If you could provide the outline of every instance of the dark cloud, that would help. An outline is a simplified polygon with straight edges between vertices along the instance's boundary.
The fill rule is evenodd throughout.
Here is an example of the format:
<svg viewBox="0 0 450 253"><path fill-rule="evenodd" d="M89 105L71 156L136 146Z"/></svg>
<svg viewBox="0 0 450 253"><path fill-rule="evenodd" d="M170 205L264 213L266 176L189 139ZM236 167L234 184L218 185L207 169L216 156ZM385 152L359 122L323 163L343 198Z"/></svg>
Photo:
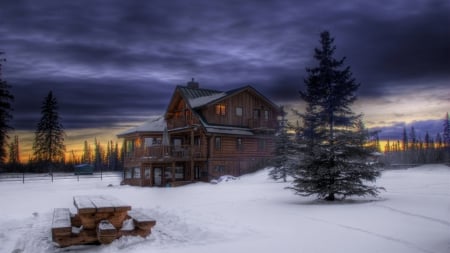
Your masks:
<svg viewBox="0 0 450 253"><path fill-rule="evenodd" d="M98 1L13 1L5 0L0 3L0 50L6 52L8 61L4 68L4 77L12 85L15 98L14 127L18 129L33 129L39 116L40 103L49 90L53 90L58 99L66 128L111 127L129 122L138 122L148 115L163 113L175 85L183 84L193 77L200 81L202 87L226 90L250 84L279 104L298 101L298 90L302 89L307 67L314 66L313 49L318 46L320 32L327 28L336 39L337 57L346 57L357 81L362 83L360 94L363 98L372 98L394 93L399 94L407 88L422 89L442 89L442 99L448 98L450 32L448 34L450 4L443 0L417 1L400 0L392 1L294 1L166 1Z"/></svg>

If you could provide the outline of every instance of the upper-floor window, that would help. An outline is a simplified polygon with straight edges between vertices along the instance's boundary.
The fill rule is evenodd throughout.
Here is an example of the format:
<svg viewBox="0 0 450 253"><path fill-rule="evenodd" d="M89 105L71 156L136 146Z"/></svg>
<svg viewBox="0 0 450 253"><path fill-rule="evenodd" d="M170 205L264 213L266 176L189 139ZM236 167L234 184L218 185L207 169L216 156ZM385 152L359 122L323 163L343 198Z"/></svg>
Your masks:
<svg viewBox="0 0 450 253"><path fill-rule="evenodd" d="M260 117L260 110L258 109L254 109L253 112L253 118L255 119L259 119Z"/></svg>
<svg viewBox="0 0 450 253"><path fill-rule="evenodd" d="M215 107L215 114L218 115L224 116L226 113L226 106L223 104L216 104Z"/></svg>
<svg viewBox="0 0 450 253"><path fill-rule="evenodd" d="M192 119L192 114L190 110L185 110L185 120L188 121Z"/></svg>
<svg viewBox="0 0 450 253"><path fill-rule="evenodd" d="M236 107L236 116L240 116L239 117L243 115L243 108L241 107Z"/></svg>
<svg viewBox="0 0 450 253"><path fill-rule="evenodd" d="M264 120L269 120L269 112L270 111L266 110L264 112Z"/></svg>
<svg viewBox="0 0 450 253"><path fill-rule="evenodd" d="M135 148L134 141L135 140L127 140L126 143L126 152L129 153L130 153L134 152L134 146Z"/></svg>
<svg viewBox="0 0 450 253"><path fill-rule="evenodd" d="M199 146L200 146L201 142L201 140L200 136L195 136L194 139L194 145Z"/></svg>

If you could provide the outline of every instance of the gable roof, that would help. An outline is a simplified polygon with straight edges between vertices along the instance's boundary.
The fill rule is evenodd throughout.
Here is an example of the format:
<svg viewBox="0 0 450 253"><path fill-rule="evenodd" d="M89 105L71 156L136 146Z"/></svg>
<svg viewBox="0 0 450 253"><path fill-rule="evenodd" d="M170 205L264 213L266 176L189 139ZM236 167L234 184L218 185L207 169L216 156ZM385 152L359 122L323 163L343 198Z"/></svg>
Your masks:
<svg viewBox="0 0 450 253"><path fill-rule="evenodd" d="M272 101L268 99L254 88L249 85L243 87L226 91L226 92L208 89L195 88L191 88L183 86L177 86L176 90L177 89L185 100L188 105L193 109L197 108L221 101L232 96L247 90L250 91L260 97L273 107L278 107Z"/></svg>
<svg viewBox="0 0 450 253"><path fill-rule="evenodd" d="M223 97L227 95L225 92L215 90L207 89L196 88L192 88L181 86L177 86L177 89L186 102L192 109L200 107L205 105L213 101Z"/></svg>

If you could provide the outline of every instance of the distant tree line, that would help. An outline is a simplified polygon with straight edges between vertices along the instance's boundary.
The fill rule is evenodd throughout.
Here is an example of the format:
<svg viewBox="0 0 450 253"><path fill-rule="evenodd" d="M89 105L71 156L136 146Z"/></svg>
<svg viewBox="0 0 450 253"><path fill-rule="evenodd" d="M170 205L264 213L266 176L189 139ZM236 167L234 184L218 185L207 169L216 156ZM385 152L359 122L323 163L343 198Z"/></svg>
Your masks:
<svg viewBox="0 0 450 253"><path fill-rule="evenodd" d="M118 142L110 141L105 146L95 139L92 145L85 139L83 151L81 154L76 154L75 151L66 152L67 154L59 159L49 162L39 159L35 156L30 156L28 161L20 161L19 146L19 137L14 135L14 140L8 145L9 151L8 159L3 165L2 169L6 172L25 172L40 173L63 172L74 172L74 165L85 164L91 164L94 168L94 172L107 171L119 171L123 169L123 151L122 147L119 148Z"/></svg>
<svg viewBox="0 0 450 253"><path fill-rule="evenodd" d="M423 138L417 135L414 127L411 127L409 133L405 127L404 129L401 138L392 141L388 139L384 149L384 156L381 160L388 166L399 164L416 164L439 163L450 163L450 120L449 113L447 113L443 121L443 129L442 133L437 133L435 137L431 136L428 131Z"/></svg>

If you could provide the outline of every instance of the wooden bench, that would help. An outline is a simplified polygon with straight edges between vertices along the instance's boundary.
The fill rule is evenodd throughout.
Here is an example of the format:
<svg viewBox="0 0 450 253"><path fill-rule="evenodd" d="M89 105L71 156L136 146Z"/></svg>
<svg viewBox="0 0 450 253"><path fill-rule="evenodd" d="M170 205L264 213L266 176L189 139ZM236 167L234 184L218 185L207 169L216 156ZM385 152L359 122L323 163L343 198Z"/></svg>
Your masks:
<svg viewBox="0 0 450 253"><path fill-rule="evenodd" d="M99 242L103 244L108 244L110 243L118 237L118 234L116 228L107 220L101 220L97 227L97 237Z"/></svg>
<svg viewBox="0 0 450 253"><path fill-rule="evenodd" d="M69 208L55 208L54 210L52 224L52 235L53 239L63 236L70 236L72 232L71 217L70 211Z"/></svg>
<svg viewBox="0 0 450 253"><path fill-rule="evenodd" d="M151 234L151 228L156 225L156 221L152 218L145 214L139 211L133 210L129 211L128 210L128 215L132 220L133 218L134 226L137 228L133 231L132 235L139 235L143 237L145 237Z"/></svg>

